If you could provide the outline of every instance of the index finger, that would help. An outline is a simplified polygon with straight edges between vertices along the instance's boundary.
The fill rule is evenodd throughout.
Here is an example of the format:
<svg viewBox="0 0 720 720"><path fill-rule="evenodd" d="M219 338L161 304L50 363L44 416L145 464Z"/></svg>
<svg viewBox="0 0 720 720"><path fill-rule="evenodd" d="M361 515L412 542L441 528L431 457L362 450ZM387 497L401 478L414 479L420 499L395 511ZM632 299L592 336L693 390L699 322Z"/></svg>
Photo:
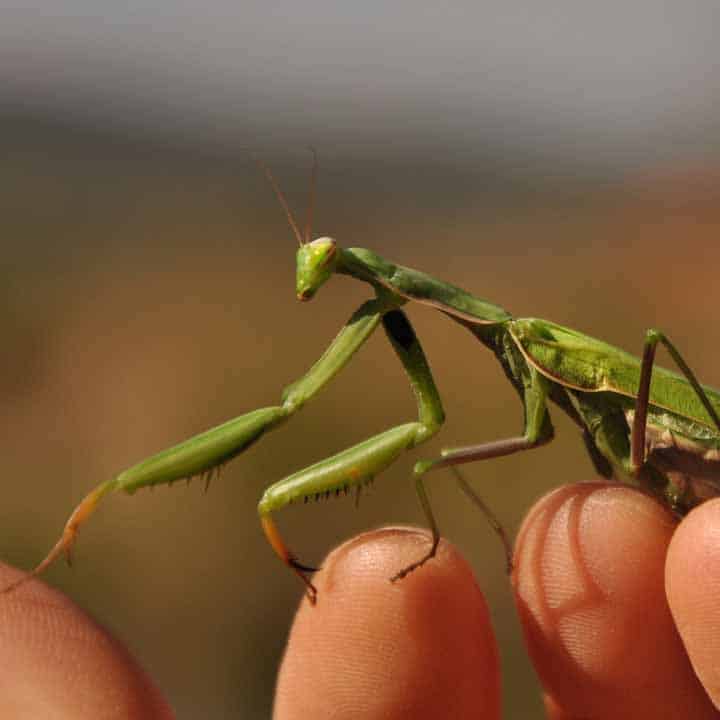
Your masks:
<svg viewBox="0 0 720 720"><path fill-rule="evenodd" d="M491 630L487 605L468 565L451 545L442 540L436 557L398 582L390 583L389 577L424 554L429 540L427 533L409 529L392 528L365 534L341 546L328 557L314 580L318 588L318 601L314 608L304 599L297 613L279 675L274 720L340 718L411 718L474 717L492 720L500 717L500 690L497 647Z"/></svg>

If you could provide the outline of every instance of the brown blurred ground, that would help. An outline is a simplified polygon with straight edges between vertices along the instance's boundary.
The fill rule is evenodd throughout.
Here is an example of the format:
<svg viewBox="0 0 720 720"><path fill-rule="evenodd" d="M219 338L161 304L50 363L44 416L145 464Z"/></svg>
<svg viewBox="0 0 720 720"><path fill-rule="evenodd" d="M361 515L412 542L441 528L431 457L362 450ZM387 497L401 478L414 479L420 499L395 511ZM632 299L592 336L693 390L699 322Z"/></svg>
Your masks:
<svg viewBox="0 0 720 720"><path fill-rule="evenodd" d="M86 490L148 454L246 410L275 402L282 387L309 367L367 291L345 279L334 280L309 306L293 301L294 241L267 186L245 155L14 119L0 126L10 150L0 169L0 207L5 227L0 277L0 323L4 339L0 365L0 433L3 457L2 558L25 567L32 565L54 540L70 509ZM717 363L720 329L716 323L720 170L693 157L669 166L641 168L631 177L586 178L571 172L523 175L501 168L451 167L435 159L383 162L382 149L364 161L322 154L316 230L450 280L519 314L548 317L636 352L649 325L666 330L707 383L720 385ZM260 532L254 507L264 487L290 472L414 414L413 402L400 368L379 334L327 391L290 424L230 466L205 496L199 483L110 499L81 535L74 572L59 567L47 575L128 644L170 698L180 717L268 717L277 663L300 587L272 556ZM443 318L421 309L412 312L447 405L448 423L438 440L417 455L429 457L441 447L516 433L522 412L493 359L471 337ZM537 716L541 707L530 666L524 656L499 547L482 519L440 475L430 485L440 526L469 556L491 603L503 659L507 717ZM288 509L278 519L297 553L312 564L342 538L379 523L423 522L409 478L412 456L381 477L356 511L351 503ZM542 467L572 482L593 474L575 430L555 412L558 440L535 454L479 465L468 473L506 525L514 530L532 501L548 487ZM308 158L301 150L269 160L298 213L304 208Z"/></svg>

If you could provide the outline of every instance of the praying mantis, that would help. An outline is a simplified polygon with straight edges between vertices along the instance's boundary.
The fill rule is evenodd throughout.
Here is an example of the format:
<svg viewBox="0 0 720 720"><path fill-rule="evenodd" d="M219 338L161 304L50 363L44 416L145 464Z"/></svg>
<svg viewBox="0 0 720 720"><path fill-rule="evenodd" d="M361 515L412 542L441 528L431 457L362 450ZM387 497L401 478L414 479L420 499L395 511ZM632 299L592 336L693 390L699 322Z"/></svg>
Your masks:
<svg viewBox="0 0 720 720"><path fill-rule="evenodd" d="M355 491L391 465L402 454L426 442L440 430L446 415L430 367L404 307L412 303L432 308L463 327L495 355L508 381L518 393L524 413L523 432L513 437L442 450L439 457L416 462L413 473L416 492L432 535L426 553L390 578L398 581L434 557L441 536L425 488L427 474L447 467L456 472L459 465L535 449L552 441L554 432L549 409L552 404L568 415L579 429L594 468L604 478L624 478L634 482L680 516L720 491L720 393L701 384L666 334L654 329L647 331L641 359L578 331L543 319L515 317L501 307L425 273L387 261L368 249L342 247L329 236L311 240L314 189L317 166L314 162L307 221L302 234L267 166L261 164L283 208L299 245L296 255L296 296L302 302L310 301L334 274L367 283L374 295L355 311L316 363L302 376L283 390L279 404L253 410L152 456L92 489L73 510L58 541L34 570L3 590L7 592L43 571L63 554L69 562L78 531L105 496L121 490L127 493L193 476L210 476L294 415L341 371L380 325L404 368L417 401L417 418L386 430L276 482L266 489L258 505L261 526L273 551L301 580L312 603L318 594L311 578L315 569L301 563L285 543L273 519L274 513L290 503ZM458 474L461 485L496 527L511 558L510 543L488 509ZM655 365L657 344L664 346L681 373L675 373Z"/></svg>

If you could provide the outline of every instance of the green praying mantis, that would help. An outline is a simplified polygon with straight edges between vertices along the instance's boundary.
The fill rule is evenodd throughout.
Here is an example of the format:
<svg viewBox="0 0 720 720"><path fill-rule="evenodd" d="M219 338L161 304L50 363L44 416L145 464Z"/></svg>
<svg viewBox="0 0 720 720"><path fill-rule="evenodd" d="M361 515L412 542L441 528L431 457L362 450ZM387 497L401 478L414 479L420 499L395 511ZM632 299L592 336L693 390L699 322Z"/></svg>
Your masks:
<svg viewBox="0 0 720 720"><path fill-rule="evenodd" d="M680 516L720 491L720 393L701 384L669 339L659 330L648 330L641 359L604 342L544 319L514 317L501 307L422 272L387 261L368 249L340 247L333 238L310 239L317 162L314 163L307 223L302 234L268 168L261 163L297 238L296 295L307 303L335 273L369 284L374 296L357 309L310 371L284 389L279 404L251 411L144 460L93 489L72 512L57 543L34 570L4 590L8 591L38 574L64 554L69 562L78 530L105 496L121 490L131 494L139 489L200 475L207 477L289 419L333 379L381 324L406 373L417 401L417 419L388 429L268 486L257 506L262 528L274 552L302 581L312 603L317 593L311 579L314 569L301 563L289 549L274 523L273 514L289 503L356 491L407 451L417 447L436 434L444 422L444 409L424 352L403 307L412 302L435 309L465 328L497 357L505 375L520 397L524 412L524 428L519 436L443 450L437 458L416 462L413 473L416 491L433 536L425 554L398 572L391 580L399 580L434 557L441 536L425 489L426 473L537 448L554 439L548 404L555 405L577 423L596 472L607 478L622 477L635 482ZM663 344L681 372L677 374L655 365L656 345ZM464 490L474 498L502 536L509 558L511 550L500 526L459 475Z"/></svg>

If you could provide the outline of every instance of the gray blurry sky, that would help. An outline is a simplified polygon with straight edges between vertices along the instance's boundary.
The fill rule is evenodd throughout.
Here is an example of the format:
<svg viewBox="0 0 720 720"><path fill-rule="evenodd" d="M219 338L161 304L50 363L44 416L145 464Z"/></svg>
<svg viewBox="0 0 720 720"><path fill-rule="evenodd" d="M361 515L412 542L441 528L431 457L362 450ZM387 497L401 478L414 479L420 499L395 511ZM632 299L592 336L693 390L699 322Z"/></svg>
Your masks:
<svg viewBox="0 0 720 720"><path fill-rule="evenodd" d="M500 145L500 149L624 165L648 160L654 154L716 151L720 100L720 4L715 0L660 2L656 0L607 0L603 2L477 0L473 2L269 2L235 0L123 2L68 0L54 3L24 0L14 6L0 1L0 83L5 107L68 112L98 121L214 134L220 141L272 144L302 143L350 145L362 151L392 135L394 151L471 153L480 145Z"/></svg>

